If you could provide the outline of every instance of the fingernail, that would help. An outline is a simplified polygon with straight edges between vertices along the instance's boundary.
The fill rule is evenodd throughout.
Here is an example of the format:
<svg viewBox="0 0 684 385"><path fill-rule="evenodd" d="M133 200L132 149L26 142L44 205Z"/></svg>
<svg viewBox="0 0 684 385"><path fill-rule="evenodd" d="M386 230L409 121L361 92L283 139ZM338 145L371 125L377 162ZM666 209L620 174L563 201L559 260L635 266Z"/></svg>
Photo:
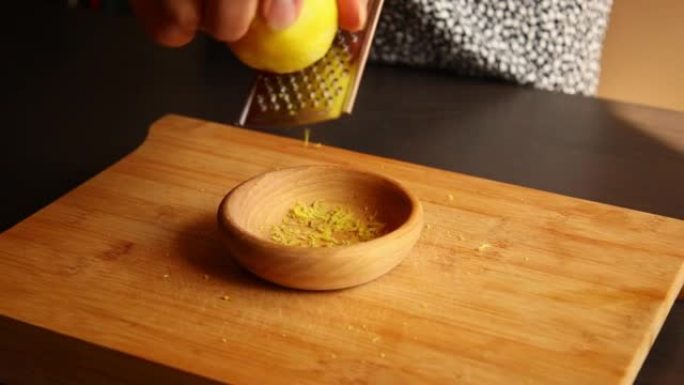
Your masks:
<svg viewBox="0 0 684 385"><path fill-rule="evenodd" d="M266 10L265 8L264 16L268 24L272 29L281 30L286 28L293 24L297 16L297 11L296 0L271 0Z"/></svg>

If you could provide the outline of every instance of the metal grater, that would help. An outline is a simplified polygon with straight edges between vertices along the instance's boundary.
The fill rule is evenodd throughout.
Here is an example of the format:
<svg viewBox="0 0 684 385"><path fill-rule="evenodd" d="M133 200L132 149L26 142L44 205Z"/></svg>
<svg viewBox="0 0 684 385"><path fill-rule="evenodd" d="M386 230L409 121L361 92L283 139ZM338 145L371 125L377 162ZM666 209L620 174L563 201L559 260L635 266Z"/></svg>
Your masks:
<svg viewBox="0 0 684 385"><path fill-rule="evenodd" d="M339 31L330 49L324 57L310 66L300 71L288 74L278 74L259 72L237 123L242 126L292 126L315 123L339 118L343 113L351 113L370 48L382 5L384 0L368 0L368 17L365 29L354 33Z"/></svg>

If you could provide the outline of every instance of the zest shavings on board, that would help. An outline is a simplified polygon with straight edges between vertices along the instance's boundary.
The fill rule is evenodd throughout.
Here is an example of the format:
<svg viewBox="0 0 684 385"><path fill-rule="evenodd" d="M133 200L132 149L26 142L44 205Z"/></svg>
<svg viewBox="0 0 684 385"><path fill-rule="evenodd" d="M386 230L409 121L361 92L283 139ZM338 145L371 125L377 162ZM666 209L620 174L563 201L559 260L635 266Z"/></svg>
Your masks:
<svg viewBox="0 0 684 385"><path fill-rule="evenodd" d="M366 215L360 217L350 210L344 207L327 205L318 201L310 204L296 203L294 207L290 209L280 224L272 226L270 230L270 239L276 243L289 246L312 247L329 247L354 244L371 240L382 235L385 225L375 219L375 215Z"/></svg>

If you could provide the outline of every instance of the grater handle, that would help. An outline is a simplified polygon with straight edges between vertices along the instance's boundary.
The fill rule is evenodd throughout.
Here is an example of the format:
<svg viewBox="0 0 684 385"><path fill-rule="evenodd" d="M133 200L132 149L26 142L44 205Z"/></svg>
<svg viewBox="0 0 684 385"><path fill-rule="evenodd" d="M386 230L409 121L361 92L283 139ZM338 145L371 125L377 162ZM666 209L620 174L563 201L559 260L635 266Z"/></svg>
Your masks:
<svg viewBox="0 0 684 385"><path fill-rule="evenodd" d="M385 0L368 0L368 16L361 40L361 44L357 58L358 62L356 74L355 75L343 106L343 112L349 114L352 112L354 103L359 89L361 80L368 58L373 39L383 4Z"/></svg>

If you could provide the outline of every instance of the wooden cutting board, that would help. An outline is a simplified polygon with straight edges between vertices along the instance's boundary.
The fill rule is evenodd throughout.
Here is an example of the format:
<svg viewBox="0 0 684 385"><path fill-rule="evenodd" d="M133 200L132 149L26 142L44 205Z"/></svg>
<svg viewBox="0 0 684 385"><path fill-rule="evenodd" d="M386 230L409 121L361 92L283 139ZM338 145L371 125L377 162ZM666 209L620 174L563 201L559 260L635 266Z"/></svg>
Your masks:
<svg viewBox="0 0 684 385"><path fill-rule="evenodd" d="M155 123L146 142L135 152L0 236L0 342L0 383L150 383L172 373L233 384L631 384L684 281L684 221L609 206L324 146L303 146L303 142L176 116L168 116ZM235 184L264 171L280 167L337 162L371 169L401 181L422 199L427 224L415 250L398 268L372 283L348 290L319 293L286 290L260 281L237 267L219 244L214 218L219 201ZM159 366L152 372L134 368L140 362ZM86 346L76 353L73 344Z"/></svg>

